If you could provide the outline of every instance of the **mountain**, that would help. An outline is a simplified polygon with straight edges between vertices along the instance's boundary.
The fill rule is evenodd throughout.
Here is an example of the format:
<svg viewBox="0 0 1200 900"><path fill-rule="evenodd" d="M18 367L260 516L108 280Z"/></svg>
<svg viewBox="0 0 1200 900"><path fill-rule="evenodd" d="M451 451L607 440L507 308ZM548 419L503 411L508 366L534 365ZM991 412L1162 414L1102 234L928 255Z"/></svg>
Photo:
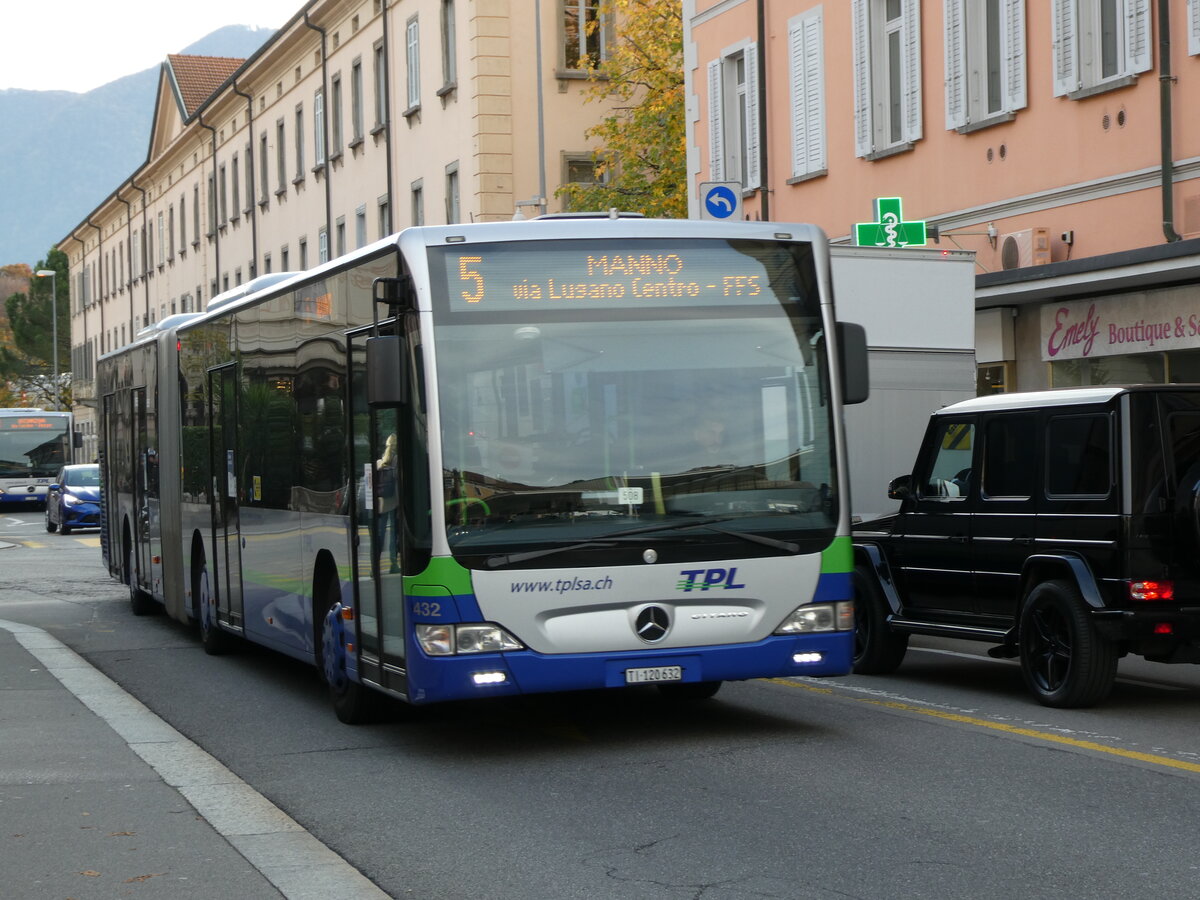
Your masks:
<svg viewBox="0 0 1200 900"><path fill-rule="evenodd" d="M0 92L0 209L0 265L24 262L35 268L51 248L146 161L160 67L155 67L121 78L86 93L8 89ZM180 51L185 54L239 57L251 56L275 33L272 29L235 26L221 28Z"/></svg>

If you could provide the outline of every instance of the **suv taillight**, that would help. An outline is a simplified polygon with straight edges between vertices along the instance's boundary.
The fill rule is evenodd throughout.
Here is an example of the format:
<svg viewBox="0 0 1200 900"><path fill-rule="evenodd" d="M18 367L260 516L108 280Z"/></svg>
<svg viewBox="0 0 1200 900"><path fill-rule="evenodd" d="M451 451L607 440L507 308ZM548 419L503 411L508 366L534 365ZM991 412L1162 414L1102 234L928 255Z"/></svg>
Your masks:
<svg viewBox="0 0 1200 900"><path fill-rule="evenodd" d="M1170 601L1174 599L1174 586L1172 581L1131 581L1129 585L1129 594L1131 599L1135 601Z"/></svg>

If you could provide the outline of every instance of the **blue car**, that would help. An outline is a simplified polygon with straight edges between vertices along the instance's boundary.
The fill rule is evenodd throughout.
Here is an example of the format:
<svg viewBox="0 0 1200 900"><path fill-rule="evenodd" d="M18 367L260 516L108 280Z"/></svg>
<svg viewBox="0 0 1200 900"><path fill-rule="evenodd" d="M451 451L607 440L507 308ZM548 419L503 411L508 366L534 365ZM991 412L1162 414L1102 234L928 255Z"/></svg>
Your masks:
<svg viewBox="0 0 1200 900"><path fill-rule="evenodd" d="M45 526L48 533L59 531L66 536L73 528L88 527L100 527L100 481L98 464L65 465L59 472L55 482L50 485L47 497Z"/></svg>

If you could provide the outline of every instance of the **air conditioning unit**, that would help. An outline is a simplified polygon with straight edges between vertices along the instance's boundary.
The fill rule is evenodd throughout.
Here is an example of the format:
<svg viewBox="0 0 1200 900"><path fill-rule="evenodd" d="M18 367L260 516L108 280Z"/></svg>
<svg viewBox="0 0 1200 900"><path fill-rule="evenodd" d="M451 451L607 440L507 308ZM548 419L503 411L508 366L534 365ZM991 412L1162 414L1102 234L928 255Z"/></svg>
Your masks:
<svg viewBox="0 0 1200 900"><path fill-rule="evenodd" d="M1051 262L1051 246L1049 229L1044 227L1036 227L999 236L1002 268L1006 270L1031 266L1044 265Z"/></svg>

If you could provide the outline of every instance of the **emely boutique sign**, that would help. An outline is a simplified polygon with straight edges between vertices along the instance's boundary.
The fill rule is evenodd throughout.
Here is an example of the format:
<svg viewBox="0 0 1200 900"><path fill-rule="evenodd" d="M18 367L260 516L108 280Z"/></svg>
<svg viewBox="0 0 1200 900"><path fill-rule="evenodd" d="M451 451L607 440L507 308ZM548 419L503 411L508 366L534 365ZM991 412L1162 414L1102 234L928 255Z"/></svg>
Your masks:
<svg viewBox="0 0 1200 900"><path fill-rule="evenodd" d="M1200 348L1200 305L1194 288L1157 291L1152 293L1044 305L1041 309L1041 347L1043 361L1053 361Z"/></svg>

